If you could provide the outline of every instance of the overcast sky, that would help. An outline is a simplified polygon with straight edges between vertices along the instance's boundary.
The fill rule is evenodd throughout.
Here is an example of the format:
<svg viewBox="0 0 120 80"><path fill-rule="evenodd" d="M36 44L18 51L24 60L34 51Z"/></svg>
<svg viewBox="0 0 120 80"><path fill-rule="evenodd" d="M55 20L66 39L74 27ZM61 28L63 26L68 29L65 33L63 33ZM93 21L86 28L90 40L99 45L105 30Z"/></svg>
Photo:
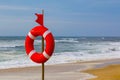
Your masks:
<svg viewBox="0 0 120 80"><path fill-rule="evenodd" d="M39 24L35 23L36 17L34 14L35 13L41 13L41 10L44 9L45 13L45 26L49 28L50 31L56 36L120 36L120 0L0 0L0 36L26 36L30 29Z"/></svg>

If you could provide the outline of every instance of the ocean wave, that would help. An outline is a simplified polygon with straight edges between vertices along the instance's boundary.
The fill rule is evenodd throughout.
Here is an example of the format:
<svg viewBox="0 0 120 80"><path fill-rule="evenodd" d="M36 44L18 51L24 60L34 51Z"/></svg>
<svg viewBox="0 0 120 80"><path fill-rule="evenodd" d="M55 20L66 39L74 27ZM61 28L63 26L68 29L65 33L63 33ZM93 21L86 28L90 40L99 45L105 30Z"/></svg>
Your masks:
<svg viewBox="0 0 120 80"><path fill-rule="evenodd" d="M69 37L65 38L57 37L59 38L55 38L56 45L55 46L55 51L52 57L45 63L48 64L54 64L67 63L81 61L85 61L98 60L105 59L120 58L120 41L116 40L117 39L110 40L112 39L111 37L109 42L109 39L103 38L105 39L97 38L73 38ZM1 56L0 63L0 68L9 68L14 67L31 66L37 66L37 64L33 63L26 54L25 52L24 45L24 39L16 40L18 39L10 39L8 38L4 40L0 40L0 58ZM40 50L41 40L36 39L34 43L34 46L36 50Z"/></svg>
<svg viewBox="0 0 120 80"><path fill-rule="evenodd" d="M90 54L83 52L68 52L54 53L52 57L46 62L46 65L56 64L67 63L76 62L81 61L79 62L83 61L87 61L100 60L109 59L120 58L119 55L120 57L120 51L116 51L116 52L98 54ZM0 61L0 66L1 70L2 68L6 68L21 67L33 66L37 66L39 65L35 63L30 60L28 56L24 54L19 55L15 55L14 53L14 56L9 54L8 56L7 54L7 58L11 57L11 59L4 61ZM6 55L3 55L4 58Z"/></svg>
<svg viewBox="0 0 120 80"><path fill-rule="evenodd" d="M0 47L3 48L8 47L6 48L10 47L23 46L24 46L24 40L8 40L6 41L1 41L0 43Z"/></svg>
<svg viewBox="0 0 120 80"><path fill-rule="evenodd" d="M72 43L70 42L74 43L78 43L79 41L79 40L72 38L63 38L61 39L55 40L55 42L62 43Z"/></svg>
<svg viewBox="0 0 120 80"><path fill-rule="evenodd" d="M78 43L80 41L70 40L55 40L55 42L62 43L72 43L70 42L74 43Z"/></svg>

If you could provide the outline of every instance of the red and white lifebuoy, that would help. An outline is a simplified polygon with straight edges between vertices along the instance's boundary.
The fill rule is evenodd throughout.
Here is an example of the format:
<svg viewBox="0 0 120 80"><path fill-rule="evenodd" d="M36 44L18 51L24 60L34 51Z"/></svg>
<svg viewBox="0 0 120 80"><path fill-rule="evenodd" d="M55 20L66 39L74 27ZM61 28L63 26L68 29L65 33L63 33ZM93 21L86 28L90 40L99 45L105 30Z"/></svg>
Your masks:
<svg viewBox="0 0 120 80"><path fill-rule="evenodd" d="M55 46L54 39L54 38L52 34L46 27L42 26L38 26L34 27L33 29L31 29L26 38L25 43L25 49L28 56L29 54L30 59L35 62L38 63L43 63L47 61L51 56L54 50L54 44ZM35 38L39 36L42 36L44 39L46 43L46 46L44 51L42 52L36 52L34 48L34 44L33 46Z"/></svg>

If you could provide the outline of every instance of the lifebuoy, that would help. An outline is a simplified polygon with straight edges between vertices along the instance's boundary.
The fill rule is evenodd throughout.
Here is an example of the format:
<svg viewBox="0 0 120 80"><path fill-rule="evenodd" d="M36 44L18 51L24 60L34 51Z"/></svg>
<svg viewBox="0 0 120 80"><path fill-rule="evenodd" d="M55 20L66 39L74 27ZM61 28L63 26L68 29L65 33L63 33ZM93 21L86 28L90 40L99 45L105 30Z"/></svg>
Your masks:
<svg viewBox="0 0 120 80"><path fill-rule="evenodd" d="M47 61L51 56L54 50L54 44L55 46L54 39L54 38L52 34L46 27L42 26L37 26L32 29L30 31L26 37L25 44L25 49L27 54L27 56L28 54L32 61L33 61L37 63L43 63ZM44 51L42 52L36 52L34 48L34 44L33 46L35 38L39 36L42 36L44 39L46 43L46 46Z"/></svg>

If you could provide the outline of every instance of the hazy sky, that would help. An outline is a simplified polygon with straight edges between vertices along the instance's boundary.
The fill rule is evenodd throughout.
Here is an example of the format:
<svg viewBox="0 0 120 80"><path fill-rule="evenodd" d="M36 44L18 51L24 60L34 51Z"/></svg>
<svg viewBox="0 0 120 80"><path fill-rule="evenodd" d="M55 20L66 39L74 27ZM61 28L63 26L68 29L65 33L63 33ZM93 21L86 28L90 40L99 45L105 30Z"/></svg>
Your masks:
<svg viewBox="0 0 120 80"><path fill-rule="evenodd" d="M44 9L45 13L45 26L48 27L51 32L56 36L120 36L120 0L0 0L0 36L26 36L30 29L39 24L35 23L36 17L34 14L35 13L41 13L41 10Z"/></svg>

